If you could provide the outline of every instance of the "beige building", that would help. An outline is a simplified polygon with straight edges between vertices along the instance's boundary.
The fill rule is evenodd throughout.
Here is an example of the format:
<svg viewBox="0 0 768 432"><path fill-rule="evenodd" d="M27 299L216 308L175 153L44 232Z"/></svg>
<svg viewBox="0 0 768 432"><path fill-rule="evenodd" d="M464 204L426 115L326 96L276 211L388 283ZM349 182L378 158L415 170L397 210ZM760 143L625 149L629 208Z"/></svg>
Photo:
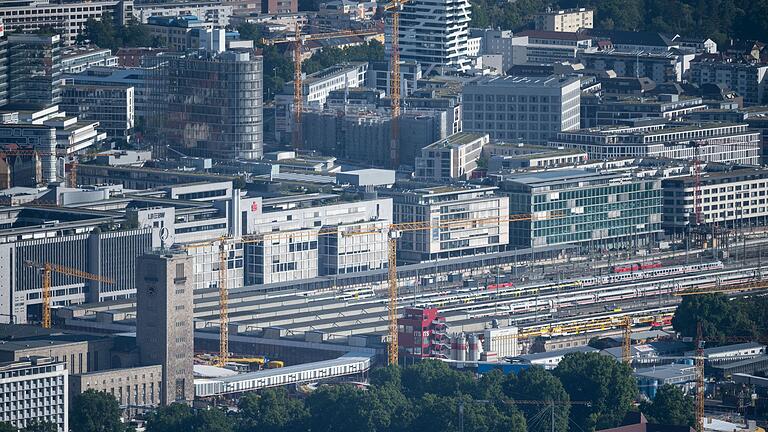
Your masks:
<svg viewBox="0 0 768 432"><path fill-rule="evenodd" d="M109 393L115 397L121 407L156 406L160 404L162 383L162 365L152 365L139 367L115 369L69 376L69 395L73 397L90 389Z"/></svg>
<svg viewBox="0 0 768 432"><path fill-rule="evenodd" d="M478 166L478 161L481 156L483 147L489 143L489 134L459 132L444 139L431 144L421 150L421 155L416 158L415 164L416 168L415 172L417 180L432 181L465 180L471 177L472 173Z"/></svg>
<svg viewBox="0 0 768 432"><path fill-rule="evenodd" d="M110 351L113 345L112 339L106 338L100 339L79 341L62 341L51 339L12 341L0 341L0 361L19 361L24 358L35 357L49 357L55 361L64 363L70 374L78 374L110 368Z"/></svg>
<svg viewBox="0 0 768 432"><path fill-rule="evenodd" d="M535 26L536 30L563 32L576 32L582 29L589 29L593 28L593 19L594 11L583 8L570 9L551 11L535 15Z"/></svg>
<svg viewBox="0 0 768 432"><path fill-rule="evenodd" d="M144 255L137 258L137 340L141 361L146 366L162 364L162 372L160 387L160 403L165 406L175 402L188 402L194 398L193 368L193 329L192 258L185 254L167 252L161 255Z"/></svg>

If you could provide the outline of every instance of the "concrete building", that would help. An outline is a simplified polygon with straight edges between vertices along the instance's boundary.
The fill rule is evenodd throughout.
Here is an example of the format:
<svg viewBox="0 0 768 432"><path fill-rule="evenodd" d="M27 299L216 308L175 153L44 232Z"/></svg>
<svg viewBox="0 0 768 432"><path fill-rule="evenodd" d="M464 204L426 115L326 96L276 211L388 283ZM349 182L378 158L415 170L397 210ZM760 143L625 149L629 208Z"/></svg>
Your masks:
<svg viewBox="0 0 768 432"><path fill-rule="evenodd" d="M624 52L617 50L606 50L604 51L586 51L579 54L578 58L587 69L602 71L612 70L620 77L646 77L658 83L671 82L680 82L690 66L695 54L670 52L661 53L639 52Z"/></svg>
<svg viewBox="0 0 768 432"><path fill-rule="evenodd" d="M75 374L82 374L110 368L112 366L111 351L114 342L109 338L89 337L74 337L70 335L53 335L48 338L41 338L21 340L11 340L0 342L0 362L21 361L26 358L43 357L49 357L57 362L62 362L65 366L70 375Z"/></svg>
<svg viewBox="0 0 768 432"><path fill-rule="evenodd" d="M679 49L679 42L674 41L677 38L671 38L659 32L647 31L630 31L597 29L593 29L585 32L590 36L604 48L613 50L623 53L647 53L661 55L667 54L674 49ZM691 54L689 50L687 53Z"/></svg>
<svg viewBox="0 0 768 432"><path fill-rule="evenodd" d="M501 359L508 357L514 357L520 354L518 348L519 343L517 327L494 327L483 330L483 350L486 352L494 352Z"/></svg>
<svg viewBox="0 0 768 432"><path fill-rule="evenodd" d="M550 10L544 13L534 15L534 22L536 30L563 32L576 32L582 29L589 29L593 28L594 22L594 11L583 8L574 8L554 11Z"/></svg>
<svg viewBox="0 0 768 432"><path fill-rule="evenodd" d="M354 63L335 65L325 69L306 76L302 81L302 106L308 108L321 109L325 106L326 100L331 91L361 87L365 85L368 66L368 62L356 62ZM283 91L275 96L275 136L278 142L286 142L290 140L293 129L293 82L291 81L284 85Z"/></svg>
<svg viewBox="0 0 768 432"><path fill-rule="evenodd" d="M677 387L685 393L695 388L696 375L695 366L683 364L672 364L668 365L655 366L651 368L640 368L635 371L634 375L638 382L638 386L643 394L652 400L655 396L658 388L664 385L672 385Z"/></svg>
<svg viewBox="0 0 768 432"><path fill-rule="evenodd" d="M326 154L334 154L343 159L381 167L388 167L393 163L390 155L391 137L391 118L387 110L381 110L343 115L335 111L328 110L321 112L307 112L302 117L304 148L319 151ZM447 137L450 126L445 111L437 110L414 110L403 112L399 118L400 138L400 160L402 164L411 165L422 148L436 141Z"/></svg>
<svg viewBox="0 0 768 432"><path fill-rule="evenodd" d="M588 161L588 156L586 152L575 149L555 148L547 146L529 145L521 143L494 141L483 147L483 157L487 162L488 173L497 173L507 170L513 170L531 168L543 168L567 165L575 165Z"/></svg>
<svg viewBox="0 0 768 432"><path fill-rule="evenodd" d="M518 356L512 359L512 363L518 363L529 364L533 366L539 366L545 369L550 370L555 369L564 356L571 353L588 353L597 352L600 350L587 346L579 346L566 349L552 350L552 351L528 354Z"/></svg>
<svg viewBox="0 0 768 432"><path fill-rule="evenodd" d="M0 209L0 220L4 221L0 236L0 308L0 319L7 322L11 316L17 324L40 318L42 277L39 271L24 264L25 260L39 261L43 259L62 265L102 276L114 280L113 284L90 281L67 275L57 274L52 275L52 306L78 304L86 301L97 302L130 297L135 293L135 257L154 246L159 246L159 240L153 240L153 229L126 229L114 214L97 211L69 209L42 209L38 207L8 207ZM100 227L112 226L113 230L104 232Z"/></svg>
<svg viewBox="0 0 768 432"><path fill-rule="evenodd" d="M129 0L114 0L76 1L60 3L47 0L24 0L17 2L3 4L0 8L0 16L6 32L32 32L47 27L51 27L58 30L62 36L62 42L67 45L74 44L78 36L83 32L86 22L90 19L100 20L110 16L116 25L125 25L131 21L133 12L133 2Z"/></svg>
<svg viewBox="0 0 768 432"><path fill-rule="evenodd" d="M433 70L455 71L464 71L470 68L470 62L467 43L471 11L471 6L468 0L451 1L445 0L415 0L404 4L400 13L399 32L399 41L400 59L408 61L417 61L428 74ZM387 53L391 52L391 23L387 23L385 37L385 47Z"/></svg>
<svg viewBox="0 0 768 432"><path fill-rule="evenodd" d="M106 67L116 67L118 64L118 57L113 55L109 49L101 49L90 46L78 46L62 50L61 58L61 70L62 74L74 74L83 72L87 69L95 66Z"/></svg>
<svg viewBox="0 0 768 432"><path fill-rule="evenodd" d="M78 85L113 86L117 86L126 88L133 87L134 113L137 120L150 122L149 117L152 111L152 102L150 98L152 69L135 67L136 68L112 67L92 67L82 73L65 75L64 79L67 84Z"/></svg>
<svg viewBox="0 0 768 432"><path fill-rule="evenodd" d="M68 84L64 87L60 108L68 114L75 115L80 119L98 122L98 130L106 133L108 138L127 142L131 140L135 123L134 87L100 85Z"/></svg>
<svg viewBox="0 0 768 432"><path fill-rule="evenodd" d="M548 65L555 63L567 62L574 63L579 54L588 50L596 51L592 47L592 39L587 35L583 33L550 31L528 30L517 34L517 41L523 41L520 45L525 51L525 64Z"/></svg>
<svg viewBox="0 0 768 432"><path fill-rule="evenodd" d="M420 156L416 156L415 167L415 176L417 180L447 182L458 180L466 180L470 178L473 172L478 166L478 162L482 154L483 146L489 143L489 138L487 134L460 132L422 148Z"/></svg>
<svg viewBox="0 0 768 432"><path fill-rule="evenodd" d="M662 193L660 180L651 178L635 178L625 173L608 173L575 169L504 175L500 183L500 194L508 196L510 214L534 214L532 221L510 222L510 246L519 248L538 247L572 243L581 244L586 247L632 246L636 247L656 239L662 232Z"/></svg>
<svg viewBox="0 0 768 432"><path fill-rule="evenodd" d="M8 39L8 102L13 108L24 109L42 109L57 104L61 101L61 39L59 35L9 34Z"/></svg>
<svg viewBox="0 0 768 432"><path fill-rule="evenodd" d="M238 158L249 159L259 159L263 154L262 77L262 57L252 50L229 50L222 53L203 51L179 55L169 55L155 72L153 86L156 91L152 100L158 140L188 156L199 156L230 160Z"/></svg>
<svg viewBox="0 0 768 432"><path fill-rule="evenodd" d="M230 2L210 1L197 1L187 2L179 1L177 2L145 3L137 4L133 9L133 14L137 21L144 24L148 23L149 18L154 16L173 17L190 15L223 28L228 26L230 18L233 14L233 6Z"/></svg>
<svg viewBox="0 0 768 432"><path fill-rule="evenodd" d="M719 365L731 362L754 358L766 354L766 345L755 342L742 343L709 348L705 348L703 353L706 364L710 366ZM691 356L695 354L692 352L686 352L685 356Z"/></svg>
<svg viewBox="0 0 768 432"><path fill-rule="evenodd" d="M322 275L336 275L385 268L387 264L387 226L392 222L392 200L384 198L367 198L345 201L336 195L312 194L304 196L272 198L261 200L261 212L248 217L245 228L246 235L264 235L264 242L246 245L246 279L248 284L265 284L312 278ZM349 235L356 232L365 234Z"/></svg>
<svg viewBox="0 0 768 432"><path fill-rule="evenodd" d="M160 405L163 380L162 365L131 367L106 370L95 372L71 375L69 377L69 395L73 397L88 390L110 393L115 398L122 409L127 409L135 407L154 407Z"/></svg>
<svg viewBox="0 0 768 432"><path fill-rule="evenodd" d="M152 36L157 38L163 46L182 52L192 49L196 49L200 47L200 43L199 30L213 30L214 26L212 23L204 21L193 15L181 15L176 17L154 16L148 18L146 27Z"/></svg>
<svg viewBox="0 0 768 432"><path fill-rule="evenodd" d="M628 120L647 118L664 119L670 121L678 121L696 111L704 110L707 106L701 97L682 97L670 94L662 94L655 97L634 97L630 96L604 97L596 95L581 95L581 128L589 128L601 126L621 125L626 124Z"/></svg>
<svg viewBox="0 0 768 432"><path fill-rule="evenodd" d="M191 402L194 397L193 366L194 340L192 276L193 272L192 259L184 254L172 254L165 252L157 255L143 255L137 259L137 318L136 335L142 364L146 366L162 365L162 377L160 387L160 401L163 406L176 402Z"/></svg>
<svg viewBox="0 0 768 432"><path fill-rule="evenodd" d="M290 14L298 12L298 0L261 0L261 13L264 14L274 15L275 14Z"/></svg>
<svg viewBox="0 0 768 432"><path fill-rule="evenodd" d="M14 144L24 148L31 148L40 151L42 181L46 183L52 183L57 181L56 172L56 150L57 144L55 127L43 125L13 124L0 124L0 145L5 145Z"/></svg>
<svg viewBox="0 0 768 432"><path fill-rule="evenodd" d="M349 0L333 0L320 3L318 12L313 21L321 28L346 29L360 29L372 27L374 17L378 8L377 2L373 1L358 2ZM293 12L297 12L294 8Z"/></svg>
<svg viewBox="0 0 768 432"><path fill-rule="evenodd" d="M768 79L766 75L768 71L768 65L735 61L727 61L706 56L700 56L690 63L689 82L699 85L710 84L723 85L736 92L744 98L744 104L748 106L768 104Z"/></svg>
<svg viewBox="0 0 768 432"><path fill-rule="evenodd" d="M513 65L526 63L527 59L524 45L528 38L515 36L510 30L485 29L470 29L470 38L480 38L479 55L502 55L502 68L504 72L508 71Z"/></svg>
<svg viewBox="0 0 768 432"><path fill-rule="evenodd" d="M391 95L391 76L390 72L389 61L375 61L369 63L365 84L366 87L384 91L386 95ZM401 68L401 97L407 97L413 93L417 88L417 83L422 77L422 72L421 67L418 62L408 61L401 61L400 70Z"/></svg>
<svg viewBox="0 0 768 432"><path fill-rule="evenodd" d="M766 205L766 183L768 183L768 170L761 168L744 168L719 172L715 171L705 172L701 175L700 191L701 189L700 203L702 222L706 224L718 224L724 227L745 227L761 225L768 221L768 205ZM666 179L661 182L664 192L663 223L666 230L679 233L686 232L696 221L694 192L696 181L695 176L686 176Z"/></svg>
<svg viewBox="0 0 768 432"><path fill-rule="evenodd" d="M393 199L395 223L419 222L437 225L451 223L450 229L437 227L427 231L402 232L398 240L398 258L406 262L414 263L445 258L493 252L503 249L509 243L508 224L504 219L508 214L508 198L497 193L497 188L488 186L466 187L445 186L409 189L406 184L393 189L379 192ZM495 217L501 218L500 222L477 223L475 219L486 219Z"/></svg>
<svg viewBox="0 0 768 432"><path fill-rule="evenodd" d="M28 359L0 364L0 422L8 423L19 428L24 428L36 422L45 421L55 423L57 432L68 432L68 373L64 364L45 357L33 357Z"/></svg>
<svg viewBox="0 0 768 432"><path fill-rule="evenodd" d="M559 132L578 129L580 122L580 84L578 78L546 77L509 77L485 77L468 83L463 89L463 130L469 132L488 133L492 139L520 139L533 144L544 144Z"/></svg>
<svg viewBox="0 0 768 432"><path fill-rule="evenodd" d="M751 165L756 165L760 163L761 148L759 132L750 130L748 124L726 123L711 123L691 124L676 122L634 127L608 127L562 132L549 142L550 146L581 149L587 152L591 160L606 160L627 157L648 157L690 160L694 159L696 148L689 143L700 140L699 152L701 160L707 162L726 162Z"/></svg>

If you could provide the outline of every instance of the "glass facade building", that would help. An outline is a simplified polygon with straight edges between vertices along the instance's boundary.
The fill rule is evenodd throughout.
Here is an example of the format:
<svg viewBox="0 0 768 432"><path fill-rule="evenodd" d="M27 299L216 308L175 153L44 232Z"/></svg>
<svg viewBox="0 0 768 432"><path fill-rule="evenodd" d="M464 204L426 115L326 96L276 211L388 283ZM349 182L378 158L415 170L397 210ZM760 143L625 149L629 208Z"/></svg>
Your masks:
<svg viewBox="0 0 768 432"><path fill-rule="evenodd" d="M8 73L8 96L9 102L13 107L35 109L45 108L60 103L62 90L61 69L61 43L59 35L9 34L7 43L8 55L7 67Z"/></svg>
<svg viewBox="0 0 768 432"><path fill-rule="evenodd" d="M203 51L180 55L171 55L163 59L153 78L152 99L153 122L157 122L158 139L185 155L231 160L236 158L259 159L263 155L262 78L262 58L250 49L217 53Z"/></svg>
<svg viewBox="0 0 768 432"><path fill-rule="evenodd" d="M661 180L653 178L635 178L625 173L602 173L576 169L527 174L513 174L502 179L500 193L510 197L510 214L533 214L532 221L514 222L510 224L510 245L516 248L537 247L576 243L602 248L618 246L637 247L655 239L662 231L662 197Z"/></svg>

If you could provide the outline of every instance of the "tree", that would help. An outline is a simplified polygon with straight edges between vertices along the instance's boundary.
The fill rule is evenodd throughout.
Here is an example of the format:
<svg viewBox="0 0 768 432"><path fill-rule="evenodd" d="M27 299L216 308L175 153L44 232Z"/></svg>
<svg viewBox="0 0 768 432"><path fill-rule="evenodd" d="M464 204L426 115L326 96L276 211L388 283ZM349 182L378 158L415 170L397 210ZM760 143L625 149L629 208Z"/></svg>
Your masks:
<svg viewBox="0 0 768 432"><path fill-rule="evenodd" d="M100 392L90 389L82 393L75 396L72 402L69 414L69 423L71 429L79 432L122 432L126 430L121 420L121 411L118 402L111 394L104 392Z"/></svg>
<svg viewBox="0 0 768 432"><path fill-rule="evenodd" d="M426 360L404 368L402 375L402 381L403 391L406 396L410 398L419 397L427 393L445 396L451 396L462 393L471 393L474 383L471 375L451 368L444 362L435 360Z"/></svg>
<svg viewBox="0 0 768 432"><path fill-rule="evenodd" d="M570 399L561 382L554 375L540 367L533 367L521 372L515 385L505 387L505 393L514 400L535 400L561 402L555 405L555 430L562 431L569 431L568 421L570 409L568 405L563 403L567 403ZM521 405L517 407L523 412L528 423L528 430L534 432L544 432L552 430L550 416L546 417L548 421L533 422L532 419L540 415L542 409L552 409L539 405Z"/></svg>
<svg viewBox="0 0 768 432"><path fill-rule="evenodd" d="M114 51L122 47L156 47L160 46L160 42L158 38L152 36L150 31L145 25L133 23L123 26L116 26L113 19L110 16L106 15L99 20L92 18L87 20L83 31L76 40L80 43L88 41L102 48L108 48Z"/></svg>
<svg viewBox="0 0 768 432"><path fill-rule="evenodd" d="M449 397L427 394L413 403L418 412L409 430L432 431L436 432L464 430L466 432L490 432L497 431L522 432L526 431L526 423L524 417L512 404L508 404L501 400L476 400L467 395Z"/></svg>
<svg viewBox="0 0 768 432"><path fill-rule="evenodd" d="M591 402L591 406L577 405L570 407L576 422L582 430L589 430L609 428L618 426L631 407L637 393L637 386L630 367L623 363L618 362L612 357L596 353L572 353L565 356L560 362L554 371L554 375L559 378L564 388L572 400L585 400Z"/></svg>
<svg viewBox="0 0 768 432"><path fill-rule="evenodd" d="M0 432L18 432L18 429L11 424L9 423L4 422L0 422Z"/></svg>
<svg viewBox="0 0 768 432"><path fill-rule="evenodd" d="M374 431L374 421L371 417L371 399L368 393L349 385L342 385L330 387L323 387L313 392L307 400L310 414L309 425L313 432L356 432Z"/></svg>
<svg viewBox="0 0 768 432"><path fill-rule="evenodd" d="M244 396L238 404L239 410L237 425L237 431L246 432L257 430L265 432L271 432L286 431L286 432L306 430L306 424L309 414L302 401L290 397L285 389L268 389L260 394L251 393Z"/></svg>
<svg viewBox="0 0 768 432"><path fill-rule="evenodd" d="M701 322L703 334L708 345L715 345L725 343L729 338L738 337L753 338L757 336L756 324L750 318L746 311L749 307L738 301L731 302L726 295L717 294L685 296L676 311L672 321L673 326L676 331L687 337L695 337L697 332L697 324Z"/></svg>
<svg viewBox="0 0 768 432"><path fill-rule="evenodd" d="M33 421L28 424L25 428L20 431L22 432L58 432L58 428L56 424L52 422L41 420L36 420L38 421Z"/></svg>
<svg viewBox="0 0 768 432"><path fill-rule="evenodd" d="M226 413L216 407L197 411L188 422L188 426L181 430L193 432L232 432L234 429L234 425L232 419L226 415Z"/></svg>
<svg viewBox="0 0 768 432"><path fill-rule="evenodd" d="M681 390L677 387L669 384L666 384L659 388L654 398L651 402L645 402L641 405L640 409L647 417L653 423L668 425L685 426L695 426L694 402L692 398L685 396Z"/></svg>
<svg viewBox="0 0 768 432"><path fill-rule="evenodd" d="M190 423L194 415L193 411L189 406L182 404L171 404L173 405L161 407L149 415L146 424L147 432L165 432L188 431Z"/></svg>
<svg viewBox="0 0 768 432"><path fill-rule="evenodd" d="M374 369L370 372L369 379L371 384L378 387L388 386L392 386L398 389L401 387L401 368L396 365L387 365L389 366Z"/></svg>

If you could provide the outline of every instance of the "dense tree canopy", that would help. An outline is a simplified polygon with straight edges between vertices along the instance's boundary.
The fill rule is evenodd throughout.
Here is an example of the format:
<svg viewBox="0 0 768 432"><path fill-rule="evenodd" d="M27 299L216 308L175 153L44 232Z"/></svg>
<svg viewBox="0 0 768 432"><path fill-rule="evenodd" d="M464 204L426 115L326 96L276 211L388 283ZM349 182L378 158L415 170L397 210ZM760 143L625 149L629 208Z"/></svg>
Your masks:
<svg viewBox="0 0 768 432"><path fill-rule="evenodd" d="M637 394L637 385L630 367L612 357L598 353L573 353L565 356L554 371L554 375L559 378L565 390L572 400L590 402L590 405L575 405L570 408L575 421L584 431L617 427L631 408Z"/></svg>
<svg viewBox="0 0 768 432"><path fill-rule="evenodd" d="M693 398L684 395L680 388L666 384L659 388L653 400L652 401L641 404L641 410L647 417L650 422L667 425L688 426L694 426L695 422L694 405Z"/></svg>
<svg viewBox="0 0 768 432"><path fill-rule="evenodd" d="M108 393L104 392L99 392L89 389L73 398L69 413L69 425L72 430L80 432L122 432L127 429L121 420L121 410L115 397Z"/></svg>
<svg viewBox="0 0 768 432"><path fill-rule="evenodd" d="M158 39L152 36L146 26L140 24L134 23L124 26L116 26L113 21L107 17L101 20L96 20L92 18L87 21L83 33L78 36L78 42L88 41L102 48L108 48L114 51L122 47L157 47L161 44Z"/></svg>
<svg viewBox="0 0 768 432"><path fill-rule="evenodd" d="M554 414L554 429L563 432L576 428L586 431L618 425L633 403L638 390L630 368L609 356L591 353L567 355L553 373L535 366L516 375L494 371L477 376L470 372L450 368L446 362L427 360L402 368L392 366L373 370L370 375L371 385L364 388L342 384L322 386L303 397L291 396L285 388L279 388L243 395L236 410L228 411L216 408L194 409L182 403L161 408L147 416L147 432L278 432L395 432L417 430L424 432L497 432L544 432L552 430L552 414ZM114 421L117 403L111 395L90 391L76 397L72 417L73 431L125 432L122 423ZM663 387L654 401L642 406L653 420L681 424L689 421L690 401L676 389ZM589 401L591 406L569 405L571 400ZM13 428L0 425L0 432L18 432ZM522 401L537 401L534 405Z"/></svg>
<svg viewBox="0 0 768 432"><path fill-rule="evenodd" d="M595 27L603 29L656 31L672 34L711 38L720 44L732 39L765 39L768 34L768 0L548 0L520 0L513 2L498 2L491 0L471 0L473 4L472 26L477 27L495 27L516 30L530 25L532 15L543 10L548 6L555 8L586 7L596 9Z"/></svg>
<svg viewBox="0 0 768 432"><path fill-rule="evenodd" d="M697 323L701 322L703 335L707 345L715 345L727 343L735 338L743 338L750 339L767 337L766 324L768 317L768 299L760 297L755 298L731 300L723 294L708 294L704 295L685 296L677 309L672 322L675 330L684 336L696 337Z"/></svg>

